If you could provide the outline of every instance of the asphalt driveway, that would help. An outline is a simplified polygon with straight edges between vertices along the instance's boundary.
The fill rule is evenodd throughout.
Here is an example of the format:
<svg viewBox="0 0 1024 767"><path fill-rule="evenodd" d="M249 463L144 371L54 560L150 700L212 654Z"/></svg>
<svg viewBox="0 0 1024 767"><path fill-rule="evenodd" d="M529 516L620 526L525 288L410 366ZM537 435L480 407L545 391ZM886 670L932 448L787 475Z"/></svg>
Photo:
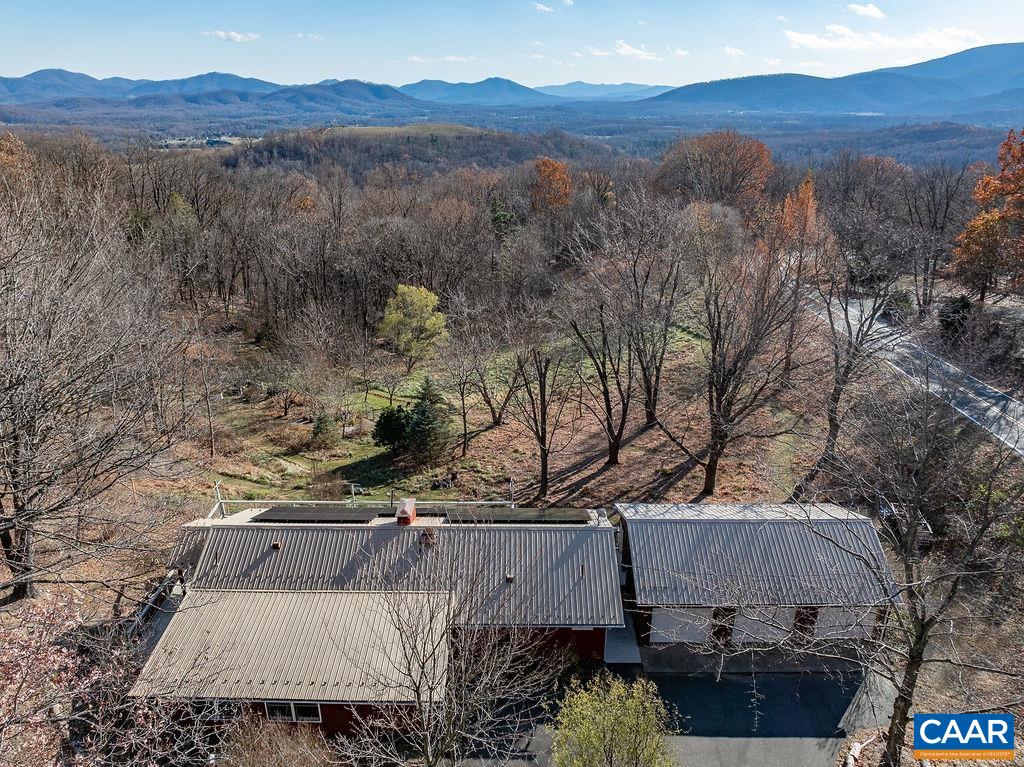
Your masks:
<svg viewBox="0 0 1024 767"><path fill-rule="evenodd" d="M891 686L876 677L862 678L848 674L785 674L725 675L718 681L711 675L650 674L663 694L679 711L681 734L672 738L671 743L678 764L706 767L820 767L831 767L847 733L857 729L876 726L886 720L892 701Z"/></svg>

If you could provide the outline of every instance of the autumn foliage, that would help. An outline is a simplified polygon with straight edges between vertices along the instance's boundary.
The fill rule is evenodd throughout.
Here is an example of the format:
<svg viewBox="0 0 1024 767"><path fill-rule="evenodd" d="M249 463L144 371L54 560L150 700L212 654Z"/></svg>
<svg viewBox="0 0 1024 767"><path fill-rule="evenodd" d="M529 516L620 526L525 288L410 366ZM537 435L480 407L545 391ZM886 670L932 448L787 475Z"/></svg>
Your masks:
<svg viewBox="0 0 1024 767"><path fill-rule="evenodd" d="M984 300L986 292L997 285L1001 279L1007 280L1012 287L1019 288L1024 277L1024 132L1020 136L1012 129L1000 148L998 158L1000 169L997 175L985 175L978 182L974 191L974 199L982 210L969 222L960 236L953 263L954 272L959 279L979 293L980 300Z"/></svg>
<svg viewBox="0 0 1024 767"><path fill-rule="evenodd" d="M659 170L657 178L658 184L666 190L680 194L689 200L698 200L728 205L743 211L751 211L762 196L773 167L771 153L767 146L759 140L731 131L719 131L680 141L667 154Z"/></svg>
<svg viewBox="0 0 1024 767"><path fill-rule="evenodd" d="M531 200L533 209L538 212L550 214L558 213L568 207L572 198L572 183L569 173L569 166L565 163L556 161L547 157L540 157L534 163L536 178L531 187Z"/></svg>

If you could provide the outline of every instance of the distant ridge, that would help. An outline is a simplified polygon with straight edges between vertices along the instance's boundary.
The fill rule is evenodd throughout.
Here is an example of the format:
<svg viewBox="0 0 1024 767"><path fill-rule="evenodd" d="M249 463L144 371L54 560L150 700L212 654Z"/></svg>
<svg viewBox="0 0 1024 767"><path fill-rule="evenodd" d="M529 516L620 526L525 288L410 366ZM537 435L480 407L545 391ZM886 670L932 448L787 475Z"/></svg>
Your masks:
<svg viewBox="0 0 1024 767"><path fill-rule="evenodd" d="M772 74L692 84L665 92L643 102L662 107L686 107L692 111L762 111L820 113L876 112L882 114L946 114L956 102L982 98L1001 104L1000 92L1024 86L1024 43L1007 43L979 47L915 65L883 69L836 78L825 78L799 74Z"/></svg>
<svg viewBox="0 0 1024 767"><path fill-rule="evenodd" d="M473 83L454 83L438 80L425 80L401 86L399 91L419 99L447 104L463 104L485 106L530 106L550 104L560 101L558 97L543 93L505 78L494 77Z"/></svg>
<svg viewBox="0 0 1024 767"><path fill-rule="evenodd" d="M632 83L608 84L597 84L580 81L575 81L561 85L551 85L535 88L536 91L575 101L607 101L622 102L639 100L655 96L668 91L673 90L673 86L651 85Z"/></svg>

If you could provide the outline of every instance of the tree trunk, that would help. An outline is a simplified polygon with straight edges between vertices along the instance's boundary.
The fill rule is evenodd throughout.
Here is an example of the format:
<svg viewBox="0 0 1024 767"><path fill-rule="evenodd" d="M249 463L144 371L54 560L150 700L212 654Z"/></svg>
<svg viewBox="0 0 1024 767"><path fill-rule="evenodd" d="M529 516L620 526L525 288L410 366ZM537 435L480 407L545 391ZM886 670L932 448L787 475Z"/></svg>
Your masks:
<svg viewBox="0 0 1024 767"><path fill-rule="evenodd" d="M549 457L547 448L542 446L540 449L540 468L539 495L542 499L548 495L549 478Z"/></svg>
<svg viewBox="0 0 1024 767"><path fill-rule="evenodd" d="M711 496L715 493L719 461L722 451L718 448L712 448L705 465L704 482L702 491L702 495L707 496Z"/></svg>
<svg viewBox="0 0 1024 767"><path fill-rule="evenodd" d="M904 671L904 674L895 699L886 739L886 746L882 762L885 767L901 767L903 746L907 727L910 721L910 711L920 671L923 664L925 644L920 637L911 648Z"/></svg>
<svg viewBox="0 0 1024 767"><path fill-rule="evenodd" d="M621 435L618 435L612 438L609 438L608 443L606 466L619 465L619 456L621 441Z"/></svg>
<svg viewBox="0 0 1024 767"><path fill-rule="evenodd" d="M465 390L460 388L460 397L462 421L462 442L461 457L466 458L468 451L469 440L468 431L468 415L467 411Z"/></svg>
<svg viewBox="0 0 1024 767"><path fill-rule="evenodd" d="M20 534L12 535L10 530L4 531L0 536L4 552L4 557L13 579L17 581L12 587L6 602L12 604L24 599L34 598L36 594L36 588L32 576L34 565L34 545L31 531L23 529Z"/></svg>

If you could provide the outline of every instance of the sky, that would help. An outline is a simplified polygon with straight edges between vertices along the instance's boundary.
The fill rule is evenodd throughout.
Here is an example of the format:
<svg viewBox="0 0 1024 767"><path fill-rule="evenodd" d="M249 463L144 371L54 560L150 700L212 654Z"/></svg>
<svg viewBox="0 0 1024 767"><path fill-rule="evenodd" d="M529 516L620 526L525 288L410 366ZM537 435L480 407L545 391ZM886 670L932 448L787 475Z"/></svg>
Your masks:
<svg viewBox="0 0 1024 767"><path fill-rule="evenodd" d="M20 76L41 68L62 68L97 76L166 79L219 70L289 84L353 78L398 85L426 78L469 82L500 75L534 87L578 80L676 85L745 75L784 72L830 76L918 62L986 43L1024 41L1024 4L1018 0L886 0L858 3L782 0L298 0L287 2L221 0L160 2L152 0L0 0L0 76Z"/></svg>

